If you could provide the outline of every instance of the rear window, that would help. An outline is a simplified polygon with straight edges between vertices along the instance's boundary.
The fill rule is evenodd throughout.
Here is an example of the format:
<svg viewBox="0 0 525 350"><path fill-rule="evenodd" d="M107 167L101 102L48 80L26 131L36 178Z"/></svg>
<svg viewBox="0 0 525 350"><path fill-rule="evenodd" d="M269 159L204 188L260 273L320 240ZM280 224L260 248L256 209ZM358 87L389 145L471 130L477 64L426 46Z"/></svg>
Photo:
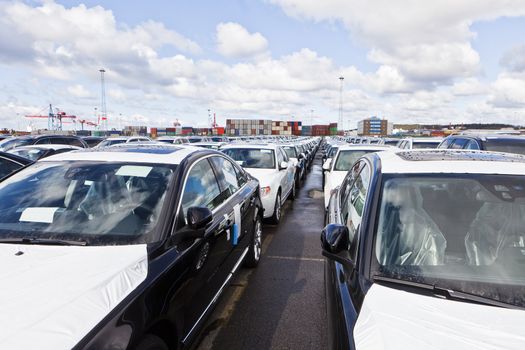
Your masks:
<svg viewBox="0 0 525 350"><path fill-rule="evenodd" d="M275 169L275 155L273 150L267 149L255 149L249 148L245 149L241 148L224 149L223 152L229 156L233 159L241 166L245 168L252 168Z"/></svg>
<svg viewBox="0 0 525 350"><path fill-rule="evenodd" d="M436 149L439 144L439 142L413 142L412 147L414 149Z"/></svg>
<svg viewBox="0 0 525 350"><path fill-rule="evenodd" d="M334 168L335 171L347 171L351 169L353 165L359 158L368 153L377 151L362 150L358 151L356 150L354 151L341 151L338 156Z"/></svg>

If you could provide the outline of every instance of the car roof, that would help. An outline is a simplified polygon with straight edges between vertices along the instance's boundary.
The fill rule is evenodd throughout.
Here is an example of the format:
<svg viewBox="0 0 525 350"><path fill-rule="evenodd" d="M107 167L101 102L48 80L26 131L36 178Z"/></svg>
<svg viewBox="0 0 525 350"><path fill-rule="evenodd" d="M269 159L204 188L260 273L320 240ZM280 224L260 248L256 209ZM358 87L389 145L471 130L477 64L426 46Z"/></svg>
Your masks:
<svg viewBox="0 0 525 350"><path fill-rule="evenodd" d="M241 143L239 144L227 144L226 146L222 147L222 150L233 148L242 148L261 149L271 149L275 150L276 149L278 145L270 143Z"/></svg>
<svg viewBox="0 0 525 350"><path fill-rule="evenodd" d="M128 144L117 147L115 146L85 149L87 150L76 151L55 155L45 158L39 161L91 161L114 162L133 162L144 163L167 164L180 164L181 161L191 154L199 151L203 152L208 151L201 148L193 147L180 147L168 144Z"/></svg>
<svg viewBox="0 0 525 350"><path fill-rule="evenodd" d="M35 145L32 145L16 147L11 150L28 149L50 149L54 150L65 149L70 149L83 150L83 148L81 147L71 145L63 144L39 144Z"/></svg>
<svg viewBox="0 0 525 350"><path fill-rule="evenodd" d="M450 138L465 138L478 139L483 141L490 140L506 140L525 141L525 136L515 135L491 134L459 134L457 135L451 135Z"/></svg>
<svg viewBox="0 0 525 350"><path fill-rule="evenodd" d="M516 154L470 150L458 150L438 149L401 151L393 150L374 153L364 156L367 157L379 157L381 164L381 173L451 173L494 174L525 175L525 156Z"/></svg>
<svg viewBox="0 0 525 350"><path fill-rule="evenodd" d="M335 146L339 148L339 152L347 150L354 150L358 151L362 150L366 150L381 151L393 149L393 147L387 145L369 144L347 144L343 145Z"/></svg>

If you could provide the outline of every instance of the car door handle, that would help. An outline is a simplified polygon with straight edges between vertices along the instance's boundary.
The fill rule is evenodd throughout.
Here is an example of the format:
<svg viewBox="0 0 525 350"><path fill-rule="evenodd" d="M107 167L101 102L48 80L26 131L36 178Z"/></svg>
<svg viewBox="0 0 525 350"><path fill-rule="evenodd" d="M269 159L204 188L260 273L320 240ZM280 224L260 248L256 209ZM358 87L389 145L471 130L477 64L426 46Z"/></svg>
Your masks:
<svg viewBox="0 0 525 350"><path fill-rule="evenodd" d="M232 226L232 221L230 217L233 216L233 213L230 213L230 215L225 215L224 219L220 222L218 229L218 231L223 230L231 226Z"/></svg>

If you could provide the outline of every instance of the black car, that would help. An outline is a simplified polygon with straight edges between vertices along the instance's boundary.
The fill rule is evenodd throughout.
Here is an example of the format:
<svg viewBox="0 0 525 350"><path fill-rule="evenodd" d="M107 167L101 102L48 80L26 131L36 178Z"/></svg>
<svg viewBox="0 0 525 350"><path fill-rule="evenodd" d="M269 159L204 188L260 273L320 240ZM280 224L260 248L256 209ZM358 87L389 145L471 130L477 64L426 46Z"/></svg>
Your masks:
<svg viewBox="0 0 525 350"><path fill-rule="evenodd" d="M296 168L295 177L295 184L298 189L301 183L306 179L306 155L302 151L299 145L291 144L284 144L280 146L286 152L287 156L294 162Z"/></svg>
<svg viewBox="0 0 525 350"><path fill-rule="evenodd" d="M26 158L3 152L0 152L0 179L1 179L16 171L25 166L32 163L32 161Z"/></svg>
<svg viewBox="0 0 525 350"><path fill-rule="evenodd" d="M259 183L230 158L216 151L188 149L169 145L146 144L103 148L92 151L65 153L45 158L0 182L0 263L5 271L11 271L2 283L0 307L10 323L3 323L1 344L11 348L88 349L180 349L192 344L228 282L241 265L255 267L260 259L263 210L259 195Z"/></svg>
<svg viewBox="0 0 525 350"><path fill-rule="evenodd" d="M96 146L107 138L103 137L95 136L85 136L87 137L82 137L83 141L91 148Z"/></svg>
<svg viewBox="0 0 525 350"><path fill-rule="evenodd" d="M525 223L525 156L512 154L474 151L418 150L410 151L369 153L354 164L341 185L331 196L324 230L321 235L322 254L326 257L325 278L330 349L487 349L491 348L520 349L525 343L523 324L525 313L523 266L525 245L525 234L521 228Z"/></svg>
<svg viewBox="0 0 525 350"><path fill-rule="evenodd" d="M29 135L27 136L23 136L6 139L0 142L0 151L7 151L13 148L17 147L33 145L58 144L75 146L83 148L89 148L88 144L81 138L77 136L71 135Z"/></svg>
<svg viewBox="0 0 525 350"><path fill-rule="evenodd" d="M437 148L442 149L457 149L476 150L480 150L521 154L525 154L525 137L521 136L505 135L483 135L479 136L475 135L454 135L448 137L442 141Z"/></svg>

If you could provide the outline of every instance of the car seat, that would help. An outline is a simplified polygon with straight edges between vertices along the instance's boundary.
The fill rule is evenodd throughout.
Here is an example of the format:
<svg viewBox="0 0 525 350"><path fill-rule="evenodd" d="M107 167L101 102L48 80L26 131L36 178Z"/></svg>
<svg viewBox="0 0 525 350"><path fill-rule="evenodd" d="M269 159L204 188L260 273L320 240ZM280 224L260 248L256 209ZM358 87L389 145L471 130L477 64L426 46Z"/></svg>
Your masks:
<svg viewBox="0 0 525 350"><path fill-rule="evenodd" d="M383 198L383 208L377 240L378 260L383 265L443 265L446 246L446 239L436 224L423 208L421 195L417 189L410 185L404 184L385 188Z"/></svg>

